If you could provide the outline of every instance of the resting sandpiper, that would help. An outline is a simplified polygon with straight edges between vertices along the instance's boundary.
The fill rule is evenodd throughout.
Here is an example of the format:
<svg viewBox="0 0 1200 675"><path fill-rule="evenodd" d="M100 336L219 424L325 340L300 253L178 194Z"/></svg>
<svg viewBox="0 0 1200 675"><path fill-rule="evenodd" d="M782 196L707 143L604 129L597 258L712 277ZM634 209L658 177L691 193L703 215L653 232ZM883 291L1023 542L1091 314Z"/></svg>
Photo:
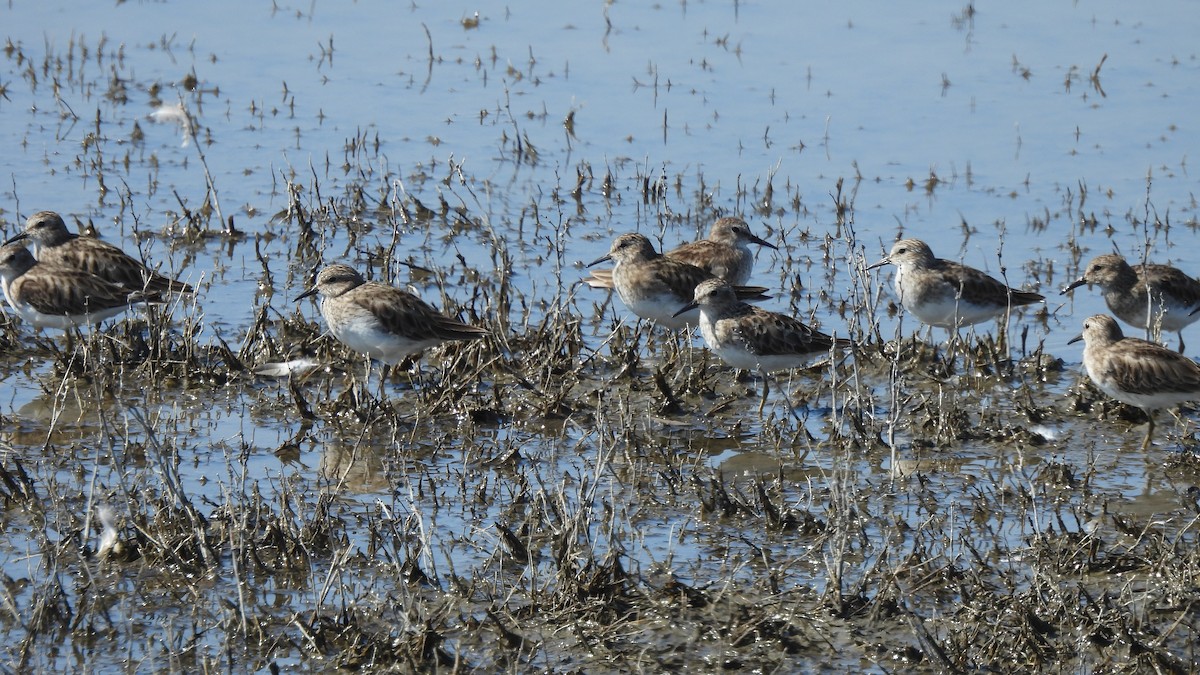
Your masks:
<svg viewBox="0 0 1200 675"><path fill-rule="evenodd" d="M754 235L745 221L735 217L723 217L714 222L706 239L684 244L666 253L667 257L691 264L701 268L733 285L742 285L749 281L754 263L754 254L748 244L754 244L777 250L775 245Z"/></svg>
<svg viewBox="0 0 1200 675"><path fill-rule="evenodd" d="M390 365L400 364L405 357L448 341L479 339L489 334L488 330L466 324L444 315L411 293L384 283L366 280L358 271L344 264L330 264L320 271L313 286L295 299L300 300L319 292L322 296L321 311L332 334L351 349Z"/></svg>
<svg viewBox="0 0 1200 675"><path fill-rule="evenodd" d="M868 271L891 263L897 266L894 282L895 291L903 307L927 325L956 329L992 319L1011 308L1043 301L1043 296L1037 293L1012 289L980 270L951 261L936 258L927 244L917 239L906 239L897 242L886 257L869 266Z"/></svg>
<svg viewBox="0 0 1200 675"><path fill-rule="evenodd" d="M1176 332L1179 337L1179 352L1184 352L1182 329L1200 318L1200 282L1174 267L1158 264L1129 265L1123 257L1117 254L1105 254L1095 258L1089 263L1081 277L1070 284L1061 292L1065 294L1084 284L1101 286L1108 309L1123 321L1138 328Z"/></svg>
<svg viewBox="0 0 1200 675"><path fill-rule="evenodd" d="M699 267L713 276L722 278L735 286L746 284L750 279L755 255L748 244L754 244L777 250L775 245L754 235L744 219L733 217L721 217L714 222L706 239L686 243L662 255ZM613 288L612 269L596 269L584 282L595 288Z"/></svg>
<svg viewBox="0 0 1200 675"><path fill-rule="evenodd" d="M615 262L612 275L613 285L626 306L639 317L651 320L670 329L678 329L699 324L698 308L681 314L677 310L693 300L696 287L701 282L715 277L699 267L657 254L649 239L638 233L627 233L615 238L609 253L591 263L589 267L610 260ZM765 299L764 288L736 287L735 291L740 297Z"/></svg>
<svg viewBox="0 0 1200 675"><path fill-rule="evenodd" d="M1095 315L1084 321L1082 334L1072 339L1069 343L1085 340L1083 363L1092 382L1104 393L1117 400L1140 408L1146 412L1149 422L1142 449L1148 449L1152 438L1155 411L1189 401L1200 399L1200 365L1183 355L1160 345L1137 338L1125 337L1116 321L1108 315Z"/></svg>
<svg viewBox="0 0 1200 675"><path fill-rule="evenodd" d="M707 346L728 364L739 369L771 372L809 365L816 357L829 354L833 348L849 348L853 343L845 339L832 337L810 327L793 317L755 307L739 300L731 286L718 277L702 281L695 289L693 301L677 312L684 313L698 308L700 313L700 329Z"/></svg>
<svg viewBox="0 0 1200 675"><path fill-rule="evenodd" d="M29 250L18 244L0 246L0 280L6 300L18 316L36 326L66 329L100 322L146 300L142 293L134 292L92 274L64 266L37 261Z"/></svg>
<svg viewBox="0 0 1200 675"><path fill-rule="evenodd" d="M150 269L118 247L93 237L83 236L70 232L60 215L52 211L39 211L28 218L23 231L4 243L9 244L28 239L32 241L38 261L83 271L124 287L129 290L151 294L174 293L193 293L193 288L188 284L168 278Z"/></svg>

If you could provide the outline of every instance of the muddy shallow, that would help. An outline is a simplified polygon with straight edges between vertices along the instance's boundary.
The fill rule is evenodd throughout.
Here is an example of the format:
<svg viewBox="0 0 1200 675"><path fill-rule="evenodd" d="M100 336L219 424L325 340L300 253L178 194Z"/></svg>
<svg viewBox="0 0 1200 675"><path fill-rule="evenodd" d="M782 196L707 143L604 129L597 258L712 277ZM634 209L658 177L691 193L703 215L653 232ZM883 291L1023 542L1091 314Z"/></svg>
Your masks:
<svg viewBox="0 0 1200 675"><path fill-rule="evenodd" d="M31 212L49 207L202 289L167 315L129 315L68 352L64 336L0 317L1 659L8 670L360 669L571 672L1047 669L1186 672L1195 668L1198 484L1194 411L1160 415L1156 445L1140 453L1143 416L1107 400L1080 378L1081 349L1065 344L1104 303L1094 290L1057 295L1092 256L1115 248L1197 273L1195 184L1187 160L1195 146L1196 12L1181 2L1146 9L1115 3L895 10L857 4L801 9L742 3L394 7L365 2L252 8L178 3L4 7L0 108L6 182L0 233L10 237ZM754 280L773 289L769 304L861 343L839 363L777 376L763 402L761 377L734 374L691 338L636 324L616 299L576 284L616 234L637 229L667 247L698 237L716 216L738 212L781 250L759 252ZM484 343L443 347L384 378L326 336L315 304L292 302L322 262L344 260L494 332ZM935 250L1047 294L1047 306L965 333L959 346L894 309L889 275L863 272L900 235L927 238ZM302 378L259 376L254 368L299 356L320 365ZM194 126L172 122L180 104Z"/></svg>

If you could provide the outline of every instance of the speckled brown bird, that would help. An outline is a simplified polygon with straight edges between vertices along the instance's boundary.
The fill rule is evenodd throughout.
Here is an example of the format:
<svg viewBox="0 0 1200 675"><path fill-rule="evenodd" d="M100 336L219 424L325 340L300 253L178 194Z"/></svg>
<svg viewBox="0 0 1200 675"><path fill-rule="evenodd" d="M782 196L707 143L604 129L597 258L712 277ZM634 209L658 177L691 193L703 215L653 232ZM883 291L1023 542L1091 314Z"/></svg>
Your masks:
<svg viewBox="0 0 1200 675"><path fill-rule="evenodd" d="M1061 293L1065 294L1084 284L1100 286L1108 309L1124 322L1141 329L1154 328L1177 333L1179 340L1179 351L1184 352L1183 329L1200 318L1200 282L1175 267L1158 264L1143 264L1132 266L1119 254L1105 254L1095 258L1089 263L1081 277L1067 286Z"/></svg>
<svg viewBox="0 0 1200 675"><path fill-rule="evenodd" d="M678 311L684 312L699 308L700 316L700 329L708 348L734 368L770 372L808 365L817 357L829 354L833 348L848 348L852 346L851 340L834 337L813 329L794 317L762 309L740 301L729 284L718 278L702 281L696 288L693 301Z"/></svg>
<svg viewBox="0 0 1200 675"><path fill-rule="evenodd" d="M1117 400L1144 409L1150 420L1142 447L1143 451L1149 447L1154 429L1154 412L1188 401L1200 400L1200 365L1188 358L1163 346L1137 338L1125 337L1116 321L1110 316L1101 314L1090 317L1083 323L1083 332L1068 343L1084 340L1083 364L1092 382L1104 393Z"/></svg>
<svg viewBox="0 0 1200 675"><path fill-rule="evenodd" d="M28 218L23 231L4 243L9 244L29 239L34 245L34 253L37 261L75 269L95 275L111 283L120 285L131 291L144 292L148 294L179 293L193 293L191 285L167 277L149 268L117 247L94 237L86 237L70 232L60 215L52 211L39 211Z"/></svg>
<svg viewBox="0 0 1200 675"><path fill-rule="evenodd" d="M663 254L667 257L699 267L713 276L719 277L734 285L745 285L750 279L754 262L754 254L749 245L754 244L773 249L778 247L752 233L749 226L743 219L734 217L723 217L716 220L711 227L706 239L686 243ZM613 288L611 269L596 269L584 282L595 288Z"/></svg>
<svg viewBox="0 0 1200 675"><path fill-rule="evenodd" d="M702 282L716 277L699 267L660 255L646 236L636 233L629 233L618 236L614 241L609 253L591 263L589 267L610 260L615 262L612 278L615 289L626 306L636 315L672 329L679 329L699 323L699 311L694 309L681 314L679 309L693 300L696 287ZM735 292L746 299L765 299L764 288L736 287Z"/></svg>
<svg viewBox="0 0 1200 675"><path fill-rule="evenodd" d="M133 305L146 301L146 296L86 272L36 260L29 250L18 244L0 246L0 284L7 302L17 315L35 326L65 329L96 323L125 311Z"/></svg>
<svg viewBox="0 0 1200 675"><path fill-rule="evenodd" d="M358 271L344 264L330 264L320 271L313 286L297 297L297 301L320 292L322 298L320 308L331 333L340 341L354 350L391 365L399 364L405 357L448 341L481 339L490 333L485 329L466 324L442 314L416 296L404 290L379 282L366 280Z"/></svg>
<svg viewBox="0 0 1200 675"><path fill-rule="evenodd" d="M897 242L886 257L869 266L868 271L891 263L897 267L894 282L894 289L902 306L922 322L928 325L953 329L990 320L1012 308L1044 301L1043 295L1033 292L1013 289L980 270L951 261L937 258L926 243L917 239L906 239Z"/></svg>

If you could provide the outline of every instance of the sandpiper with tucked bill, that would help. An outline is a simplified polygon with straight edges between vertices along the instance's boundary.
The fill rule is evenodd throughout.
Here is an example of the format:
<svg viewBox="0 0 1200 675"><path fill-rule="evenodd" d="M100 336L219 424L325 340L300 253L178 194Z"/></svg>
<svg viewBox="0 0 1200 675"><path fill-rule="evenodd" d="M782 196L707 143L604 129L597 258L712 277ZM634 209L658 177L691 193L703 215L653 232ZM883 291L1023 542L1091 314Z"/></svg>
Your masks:
<svg viewBox="0 0 1200 675"><path fill-rule="evenodd" d="M322 296L320 308L331 333L340 341L352 349L390 365L399 364L406 357L449 341L479 339L489 335L488 330L467 324L444 315L412 293L384 283L366 280L358 271L344 264L336 263L325 266L317 276L314 285L297 297L297 301L318 293Z"/></svg>
<svg viewBox="0 0 1200 675"><path fill-rule="evenodd" d="M1088 264L1082 276L1061 291L1064 295L1085 284L1099 286L1109 310L1124 322L1141 329L1154 328L1177 333L1179 340L1178 352L1184 352L1183 329L1200 318L1200 282L1175 267L1159 264L1130 265L1120 254L1105 254L1096 257Z"/></svg>
<svg viewBox="0 0 1200 675"><path fill-rule="evenodd" d="M111 283L120 285L128 290L153 294L195 292L190 285L167 277L151 269L116 246L93 237L83 236L70 232L61 216L53 211L39 211L28 218L22 232L8 239L6 245L29 239L34 245L34 253L38 261L75 269L95 275Z"/></svg>
<svg viewBox="0 0 1200 675"><path fill-rule="evenodd" d="M636 233L626 233L615 238L608 254L590 263L589 267L611 260L615 263L612 275L613 286L626 306L636 315L672 329L682 329L689 325L697 325L700 316L698 309L679 314L678 309L693 300L696 287L702 282L716 277L697 266L660 255L646 236ZM739 286L734 288L738 296L747 299L766 299L765 288Z"/></svg>
<svg viewBox="0 0 1200 675"><path fill-rule="evenodd" d="M751 244L777 249L775 245L754 235L745 220L735 217L721 217L713 223L706 239L686 243L663 254L666 257L699 267L713 276L719 277L734 285L744 285L749 281L754 263L754 252L749 248ZM595 269L584 281L590 286L596 288L613 288L613 269Z"/></svg>
<svg viewBox="0 0 1200 675"><path fill-rule="evenodd" d="M700 313L700 330L708 348L730 365L739 369L771 372L809 365L817 357L830 354L833 349L850 348L853 344L850 340L830 336L814 329L793 317L752 306L740 300L730 285L718 277L702 281L695 289L693 301L678 310L679 314L698 309Z"/></svg>
<svg viewBox="0 0 1200 675"><path fill-rule="evenodd" d="M19 244L8 244L0 247L0 284L8 304L18 316L35 326L68 329L96 323L125 311L132 306L147 301L146 295L139 291L133 291L92 274L65 266L38 261L29 250Z"/></svg>
<svg viewBox="0 0 1200 675"><path fill-rule="evenodd" d="M926 325L955 329L993 319L1012 308L1044 301L1043 296L1035 292L1013 289L982 271L956 262L937 258L926 243L917 239L906 239L896 242L887 256L865 269L870 270L891 264L897 267L894 279L894 289L902 306Z"/></svg>
<svg viewBox="0 0 1200 675"><path fill-rule="evenodd" d="M1157 410L1200 399L1200 365L1183 355L1160 345L1137 338L1125 337L1116 321L1110 316L1101 314L1090 317L1084 322L1082 333L1069 341L1069 344L1084 340L1083 364L1092 382L1107 395L1121 402L1138 407L1145 411L1149 419L1146 435L1141 447L1144 451L1149 447L1155 425L1153 416Z"/></svg>

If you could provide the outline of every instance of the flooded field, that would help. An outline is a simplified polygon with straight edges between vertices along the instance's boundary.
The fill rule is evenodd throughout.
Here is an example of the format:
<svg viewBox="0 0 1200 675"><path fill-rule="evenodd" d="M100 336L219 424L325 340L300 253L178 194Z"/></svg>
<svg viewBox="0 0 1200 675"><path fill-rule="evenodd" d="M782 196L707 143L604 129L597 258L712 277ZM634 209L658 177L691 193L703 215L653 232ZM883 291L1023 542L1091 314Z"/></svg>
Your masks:
<svg viewBox="0 0 1200 675"><path fill-rule="evenodd" d="M1 237L15 237L33 213L47 209L197 289L162 306L131 311L75 336L0 314L0 663L5 671L300 671L345 669L478 672L948 672L967 671L1190 672L1198 669L1200 469L1194 408L1158 413L1153 445L1141 450L1147 416L1102 394L1083 374L1079 335L1085 317L1109 311L1096 287L1060 294L1100 254L1115 252L1200 274L1195 177L1199 13L1188 2L903 6L706 2L246 4L214 3L11 3L0 9ZM776 248L758 248L751 281L773 296L761 304L855 343L833 361L767 376L726 367L695 331L671 331L636 318L615 294L580 283L620 233L641 232L661 251L703 237L716 218L734 215ZM297 298L335 261L400 287L489 336L436 347L396 368L381 368L333 339L316 301ZM905 236L1047 300L952 335L903 311L891 286L895 268L866 269ZM1186 355L1200 356L1200 327L1186 327Z"/></svg>

